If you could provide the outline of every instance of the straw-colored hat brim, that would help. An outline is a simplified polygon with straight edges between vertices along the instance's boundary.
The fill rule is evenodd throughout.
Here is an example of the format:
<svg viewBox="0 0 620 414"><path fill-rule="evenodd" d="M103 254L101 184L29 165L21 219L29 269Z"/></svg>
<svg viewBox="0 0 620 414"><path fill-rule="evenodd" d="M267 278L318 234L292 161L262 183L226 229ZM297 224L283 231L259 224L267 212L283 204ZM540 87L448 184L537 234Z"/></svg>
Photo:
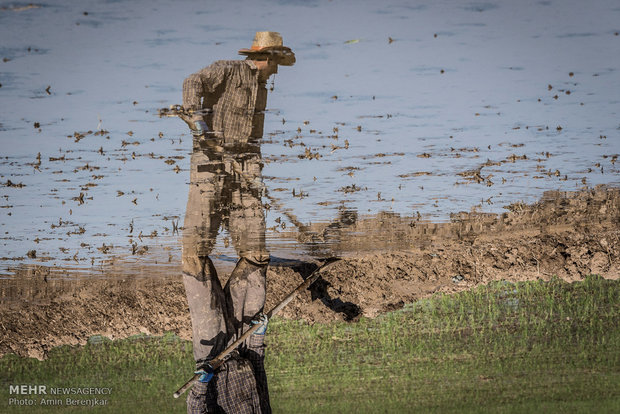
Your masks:
<svg viewBox="0 0 620 414"><path fill-rule="evenodd" d="M267 46L269 47L246 49L240 49L238 53L247 56L251 59L254 58L269 58L274 60L278 65L287 66L292 66L296 61L294 52L290 48L283 46Z"/></svg>

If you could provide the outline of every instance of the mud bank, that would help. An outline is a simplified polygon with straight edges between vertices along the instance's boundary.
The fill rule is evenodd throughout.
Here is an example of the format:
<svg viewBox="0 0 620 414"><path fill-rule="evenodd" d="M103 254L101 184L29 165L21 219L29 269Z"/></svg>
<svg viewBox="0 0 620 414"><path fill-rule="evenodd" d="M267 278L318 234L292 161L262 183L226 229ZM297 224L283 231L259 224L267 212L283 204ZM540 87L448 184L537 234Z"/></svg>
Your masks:
<svg viewBox="0 0 620 414"><path fill-rule="evenodd" d="M573 282L593 273L616 279L620 273L620 189L599 187L574 193L549 192L535 205L512 204L502 215L471 213L453 214L449 223L427 223L418 218L386 214L370 219L349 218L337 226L308 229L298 235L301 244L320 246L320 240L327 240L335 253L348 252L343 259L322 276L313 287L283 310L282 316L316 322L343 320L353 321L363 316L372 317L437 292L455 292L494 280L517 281L558 277ZM160 277L132 278L111 275L104 277L72 279L58 277L48 268L39 267L24 271L0 284L3 300L0 305L0 356L9 353L44 359L51 348L61 345L84 345L91 335L99 334L112 338L121 338L140 333L160 335L169 330L189 340L191 334L189 313L179 272L172 265ZM308 261L285 265L276 263L269 268L267 308L271 308L317 267L316 263ZM381 242L382 251L368 249L375 238Z"/></svg>

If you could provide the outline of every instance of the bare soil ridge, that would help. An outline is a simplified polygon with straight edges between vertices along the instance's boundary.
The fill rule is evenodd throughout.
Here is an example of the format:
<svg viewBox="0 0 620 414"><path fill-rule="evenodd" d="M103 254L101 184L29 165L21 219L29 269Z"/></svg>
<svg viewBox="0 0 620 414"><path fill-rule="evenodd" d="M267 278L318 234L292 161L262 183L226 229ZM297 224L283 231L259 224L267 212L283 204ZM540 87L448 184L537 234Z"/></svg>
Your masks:
<svg viewBox="0 0 620 414"><path fill-rule="evenodd" d="M339 320L355 320L362 316L372 317L437 292L456 292L495 280L519 281L559 277L568 281L577 281L590 274L616 279L620 274L620 188L599 187L572 193L549 193L534 205L513 204L505 214L455 213L450 223L425 223L416 218L384 214L374 219L351 222L337 230L338 235L322 232L336 246L348 251L361 247L366 235L390 234L393 239L384 253L359 254L344 258L323 275L312 287L281 312L282 317L306 320L311 323ZM98 334L113 338L123 338L139 333L158 335L171 331L189 340L191 334L189 313L179 273L159 278L134 279L109 277L102 279L69 281L49 278L50 269L37 268L16 276L24 282L19 301L0 301L0 356L9 353L44 359L51 348L61 345L84 345L90 336ZM267 310L273 306L297 286L317 265L309 262L291 266L271 266L268 272ZM16 295L14 283L8 293L6 284L0 284L3 298Z"/></svg>

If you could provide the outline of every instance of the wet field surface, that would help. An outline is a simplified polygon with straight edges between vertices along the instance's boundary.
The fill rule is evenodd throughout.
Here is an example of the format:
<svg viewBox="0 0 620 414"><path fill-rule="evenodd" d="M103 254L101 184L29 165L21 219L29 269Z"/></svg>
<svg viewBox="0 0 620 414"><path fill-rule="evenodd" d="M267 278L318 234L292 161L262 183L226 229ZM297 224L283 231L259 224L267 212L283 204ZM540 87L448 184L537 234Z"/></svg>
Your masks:
<svg viewBox="0 0 620 414"><path fill-rule="evenodd" d="M600 187L595 190L549 193L536 205L513 204L507 212L500 215L478 213L453 215L450 223L431 223L386 213L371 219L362 219L341 228L317 225L308 230L300 244L315 257L321 254L316 249L326 244L331 250L368 252L338 260L322 271L318 280L278 314L285 318L310 322L357 321L362 317L372 318L431 296L471 290L493 282L512 283L523 281L579 281L592 275L617 280L620 274L620 189ZM187 301L179 263L140 266L117 260L115 264L106 266L106 271L86 277L69 278L57 269L41 266L18 270L15 276L0 282L0 356L10 353L42 359L57 345L85 345L92 335L121 338L137 334L160 335L170 331L188 340L192 335ZM266 309L273 308L317 268L318 262L306 261L284 265L273 261L267 269ZM383 250L369 253L376 240L382 240ZM220 272L222 285L229 276Z"/></svg>
<svg viewBox="0 0 620 414"><path fill-rule="evenodd" d="M602 0L588 3L558 1L420 2L357 3L274 1L257 8L254 2L206 4L198 2L129 1L83 2L49 1L39 4L0 1L0 147L0 275L10 277L18 267L37 265L72 269L72 275L137 274L147 277L178 271L182 225L188 190L191 137L183 121L158 117L158 110L180 102L183 78L218 59L237 59L237 49L250 46L255 30L279 30L298 58L295 67L280 67L268 100L262 147L268 246L274 259L350 254L383 249L402 250L392 239L372 238L372 221L382 222L386 214L430 222L448 222L457 211L503 212L509 204L537 202L547 190L572 191L601 184L617 185L620 181L617 159L620 152L620 6L613 1ZM232 267L237 257L225 231L221 232L214 258L217 266ZM338 230L363 231L373 243L338 243Z"/></svg>

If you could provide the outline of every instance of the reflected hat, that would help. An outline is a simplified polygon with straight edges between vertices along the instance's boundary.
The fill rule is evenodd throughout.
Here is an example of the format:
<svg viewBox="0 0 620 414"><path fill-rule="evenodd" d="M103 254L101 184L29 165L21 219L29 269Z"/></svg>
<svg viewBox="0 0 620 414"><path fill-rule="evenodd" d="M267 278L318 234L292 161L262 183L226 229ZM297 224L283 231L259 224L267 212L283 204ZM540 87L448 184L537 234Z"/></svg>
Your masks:
<svg viewBox="0 0 620 414"><path fill-rule="evenodd" d="M270 58L275 60L280 65L291 66L296 62L295 55L290 48L283 46L282 36L277 32L265 31L256 32L252 45L250 49L240 49L239 54L247 56L251 58Z"/></svg>

